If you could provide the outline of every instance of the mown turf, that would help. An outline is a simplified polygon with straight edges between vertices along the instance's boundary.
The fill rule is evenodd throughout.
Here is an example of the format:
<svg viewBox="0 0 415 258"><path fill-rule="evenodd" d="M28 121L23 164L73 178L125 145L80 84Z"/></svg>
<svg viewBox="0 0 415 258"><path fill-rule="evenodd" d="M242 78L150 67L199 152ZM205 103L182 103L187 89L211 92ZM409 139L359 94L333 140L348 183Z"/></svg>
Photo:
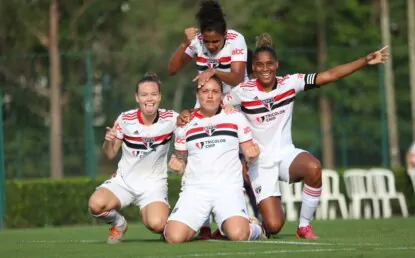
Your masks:
<svg viewBox="0 0 415 258"><path fill-rule="evenodd" d="M403 219L394 218L387 220L351 220L317 221L313 222L315 230L321 239L317 241L296 240L295 235L295 223L287 223L281 233L266 241L245 242L215 241L196 241L179 245L169 245L159 240L159 236L150 233L140 224L130 224L129 229L122 244L116 245L107 245L105 240L109 229L105 226L48 228L19 230L7 230L0 233L0 257L40 257L44 258L61 257L112 257L215 257L303 257L388 257L415 257L415 218Z"/></svg>

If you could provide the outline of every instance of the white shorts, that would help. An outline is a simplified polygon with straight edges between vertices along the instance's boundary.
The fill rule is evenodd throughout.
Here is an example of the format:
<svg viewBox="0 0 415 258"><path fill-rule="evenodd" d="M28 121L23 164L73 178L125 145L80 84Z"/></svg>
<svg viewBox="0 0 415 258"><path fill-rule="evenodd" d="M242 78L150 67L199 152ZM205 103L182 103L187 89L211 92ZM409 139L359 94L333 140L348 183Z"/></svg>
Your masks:
<svg viewBox="0 0 415 258"><path fill-rule="evenodd" d="M100 185L97 189L101 187L107 188L109 190L118 198L121 204L121 209L131 204L138 206L140 210L149 204L155 202L162 202L169 206L167 195L167 182L154 182L153 187L149 190L145 191L141 193L136 193L129 188L124 182L121 176L117 174L117 176L107 180Z"/></svg>
<svg viewBox="0 0 415 258"><path fill-rule="evenodd" d="M214 217L219 229L221 230L224 221L234 216L240 216L248 219L247 211L244 194L242 188L234 190L229 190L229 189L217 191L203 191L187 188L181 192L178 200L167 221L178 221L190 227L195 231L198 231L209 217L211 212L214 214Z"/></svg>
<svg viewBox="0 0 415 258"><path fill-rule="evenodd" d="M289 168L291 164L297 155L301 153L306 151L301 149L293 148L283 154L281 160L269 166L260 166L262 165L257 163L253 164L250 164L248 172L255 195L257 204L261 201L269 197L274 196L281 196L279 181L290 182L289 173Z"/></svg>

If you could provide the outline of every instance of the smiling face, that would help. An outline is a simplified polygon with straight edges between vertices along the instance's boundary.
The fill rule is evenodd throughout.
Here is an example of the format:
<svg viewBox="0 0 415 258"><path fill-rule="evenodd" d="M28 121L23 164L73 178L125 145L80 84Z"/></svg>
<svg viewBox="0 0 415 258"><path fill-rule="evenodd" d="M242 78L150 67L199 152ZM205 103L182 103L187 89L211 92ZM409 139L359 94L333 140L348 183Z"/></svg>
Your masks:
<svg viewBox="0 0 415 258"><path fill-rule="evenodd" d="M256 54L252 67L255 74L257 78L261 85L265 88L271 87L272 88L275 82L276 72L276 71L278 67L278 62L272 55L272 54L266 51L263 51Z"/></svg>
<svg viewBox="0 0 415 258"><path fill-rule="evenodd" d="M138 91L136 94L136 100L139 105L141 111L144 115L149 116L154 115L157 111L161 100L161 96L158 84L154 82L150 82L146 81L148 82L143 82L138 85Z"/></svg>
<svg viewBox="0 0 415 258"><path fill-rule="evenodd" d="M211 78L204 84L202 88L198 89L197 94L200 104L200 108L202 113L216 113L220 105L222 97L222 85L219 84L217 80Z"/></svg>
<svg viewBox="0 0 415 258"><path fill-rule="evenodd" d="M218 53L222 48L224 44L225 40L225 35L222 35L221 33L211 30L207 31L205 31L202 33L203 37L203 42L206 47L210 53L210 54L214 55Z"/></svg>

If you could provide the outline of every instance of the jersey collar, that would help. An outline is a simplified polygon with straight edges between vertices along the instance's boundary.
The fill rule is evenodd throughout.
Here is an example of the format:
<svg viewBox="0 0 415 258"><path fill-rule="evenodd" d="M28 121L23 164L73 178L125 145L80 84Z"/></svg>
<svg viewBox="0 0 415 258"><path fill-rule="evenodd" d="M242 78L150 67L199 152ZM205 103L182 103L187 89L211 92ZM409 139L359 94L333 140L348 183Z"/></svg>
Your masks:
<svg viewBox="0 0 415 258"><path fill-rule="evenodd" d="M202 119L206 117L202 114L201 115L199 108L197 111L196 109L193 113L193 116L197 118ZM217 115L221 113L222 109L223 108L219 107L218 111L214 114Z"/></svg>
<svg viewBox="0 0 415 258"><path fill-rule="evenodd" d="M258 80L257 78L256 80L256 86L259 91L264 91L264 88L263 87ZM272 88L272 90L275 90L277 88L278 84L278 80L276 79L274 84Z"/></svg>
<svg viewBox="0 0 415 258"><path fill-rule="evenodd" d="M141 111L139 108L137 111L137 116L139 123L144 125L144 122L141 115ZM153 124L157 123L159 119L159 110L157 110L157 113L155 118L152 123Z"/></svg>

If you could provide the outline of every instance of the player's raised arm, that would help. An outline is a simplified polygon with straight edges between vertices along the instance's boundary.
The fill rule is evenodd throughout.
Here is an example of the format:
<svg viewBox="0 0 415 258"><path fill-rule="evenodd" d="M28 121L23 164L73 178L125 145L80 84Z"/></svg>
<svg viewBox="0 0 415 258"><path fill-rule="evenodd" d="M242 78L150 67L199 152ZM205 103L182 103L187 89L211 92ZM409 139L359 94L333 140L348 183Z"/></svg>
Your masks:
<svg viewBox="0 0 415 258"><path fill-rule="evenodd" d="M168 74L171 76L175 75L177 72L181 70L181 68L185 66L194 56L195 55L193 47L192 48L191 43L195 38L198 32L198 28L187 28L184 32L184 39L180 44L176 51L175 51L168 64Z"/></svg>
<svg viewBox="0 0 415 258"><path fill-rule="evenodd" d="M387 61L389 57L388 46L383 47L383 48L371 53L366 56L349 63L343 64L335 67L323 72L317 74L316 79L316 85L321 86L338 80L351 74L367 65L375 65L383 63Z"/></svg>
<svg viewBox="0 0 415 258"><path fill-rule="evenodd" d="M102 146L102 149L104 153L109 160L111 160L116 157L117 154L122 144L122 130L117 120L112 128L108 127L106 127L107 132L106 132L105 136L105 140Z"/></svg>

